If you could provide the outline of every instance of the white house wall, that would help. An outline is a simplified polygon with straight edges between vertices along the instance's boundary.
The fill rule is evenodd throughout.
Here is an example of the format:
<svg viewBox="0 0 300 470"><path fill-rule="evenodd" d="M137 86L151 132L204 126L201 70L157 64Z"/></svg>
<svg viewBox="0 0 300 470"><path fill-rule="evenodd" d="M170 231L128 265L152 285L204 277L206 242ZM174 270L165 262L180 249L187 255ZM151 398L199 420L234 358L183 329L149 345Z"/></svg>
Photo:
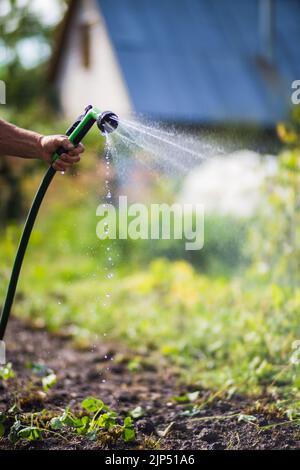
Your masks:
<svg viewBox="0 0 300 470"><path fill-rule="evenodd" d="M103 110L111 110L122 116L128 115L132 109L127 89L111 42L108 34L104 20L94 0L81 0L80 5L72 19L66 42L65 50L62 55L56 83L63 111L66 117L73 118L80 113L87 104L92 104ZM91 59L89 68L85 68L82 63L79 31L78 26L86 21L91 25L91 50L90 55Z"/></svg>

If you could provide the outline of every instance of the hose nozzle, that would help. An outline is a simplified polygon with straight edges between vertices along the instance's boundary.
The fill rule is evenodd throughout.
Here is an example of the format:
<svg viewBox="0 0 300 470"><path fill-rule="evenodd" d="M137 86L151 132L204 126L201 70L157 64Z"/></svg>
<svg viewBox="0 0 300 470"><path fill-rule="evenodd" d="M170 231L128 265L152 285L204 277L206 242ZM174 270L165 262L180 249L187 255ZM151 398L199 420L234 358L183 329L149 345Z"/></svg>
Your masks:
<svg viewBox="0 0 300 470"><path fill-rule="evenodd" d="M119 123L119 119L117 115L114 113L109 111L105 111L98 116L97 121L98 128L99 128L102 134L110 133L117 129Z"/></svg>

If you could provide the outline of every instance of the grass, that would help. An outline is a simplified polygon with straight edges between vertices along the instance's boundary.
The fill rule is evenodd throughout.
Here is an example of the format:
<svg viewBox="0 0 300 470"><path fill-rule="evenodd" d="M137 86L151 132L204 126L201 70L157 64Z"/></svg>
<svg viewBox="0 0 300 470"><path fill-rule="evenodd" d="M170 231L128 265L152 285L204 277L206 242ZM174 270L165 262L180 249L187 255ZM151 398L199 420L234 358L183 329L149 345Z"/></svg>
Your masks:
<svg viewBox="0 0 300 470"><path fill-rule="evenodd" d="M266 390L282 398L297 396L300 383L299 365L290 359L298 352L293 349L293 342L300 338L299 312L300 302L300 289L294 290L267 283L259 284L246 276L210 275L195 269L187 260L171 260L160 258L138 262L138 254L125 250L130 248L116 243L112 250L115 266L113 279L107 279L107 242L99 241L95 234L96 220L94 208L97 204L86 201L83 206L76 200L62 211L57 202L59 193L56 202L45 208L32 237L23 269L14 310L18 316L31 320L38 326L45 326L54 332L60 330L75 337L78 344L87 346L93 340L109 339L124 342L136 349L137 355L145 350L156 351L168 357L180 369L184 380L212 388L256 393ZM21 227L11 227L1 236L0 249L2 258L0 275L2 279L0 293L3 299Z"/></svg>

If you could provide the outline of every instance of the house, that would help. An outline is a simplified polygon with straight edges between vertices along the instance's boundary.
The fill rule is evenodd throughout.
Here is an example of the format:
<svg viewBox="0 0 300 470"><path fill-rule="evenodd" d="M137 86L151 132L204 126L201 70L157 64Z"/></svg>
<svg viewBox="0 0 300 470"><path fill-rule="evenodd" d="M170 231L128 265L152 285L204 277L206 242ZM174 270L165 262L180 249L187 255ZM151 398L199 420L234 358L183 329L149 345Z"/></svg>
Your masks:
<svg viewBox="0 0 300 470"><path fill-rule="evenodd" d="M202 125L214 125L230 123L256 124L269 128L285 117L291 104L292 82L300 77L300 1L296 0L101 0L71 0L63 22L52 59L50 78L57 91L64 114L71 117L79 113L86 104L91 103L105 109L110 109L125 117L133 110L155 119L183 124Z"/></svg>

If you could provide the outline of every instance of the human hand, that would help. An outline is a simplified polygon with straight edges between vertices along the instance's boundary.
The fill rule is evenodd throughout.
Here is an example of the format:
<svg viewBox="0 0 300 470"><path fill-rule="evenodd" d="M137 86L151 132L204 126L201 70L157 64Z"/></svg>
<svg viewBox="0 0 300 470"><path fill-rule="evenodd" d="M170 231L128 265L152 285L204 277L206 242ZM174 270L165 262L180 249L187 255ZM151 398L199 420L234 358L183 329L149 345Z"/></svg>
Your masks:
<svg viewBox="0 0 300 470"><path fill-rule="evenodd" d="M59 147L63 146L66 150L52 165L56 171L65 171L69 168L76 163L80 162L80 154L84 152L84 146L81 144L75 147L66 136L62 135L52 135L48 136L43 136L40 138L41 152L41 159L51 165L53 155Z"/></svg>

